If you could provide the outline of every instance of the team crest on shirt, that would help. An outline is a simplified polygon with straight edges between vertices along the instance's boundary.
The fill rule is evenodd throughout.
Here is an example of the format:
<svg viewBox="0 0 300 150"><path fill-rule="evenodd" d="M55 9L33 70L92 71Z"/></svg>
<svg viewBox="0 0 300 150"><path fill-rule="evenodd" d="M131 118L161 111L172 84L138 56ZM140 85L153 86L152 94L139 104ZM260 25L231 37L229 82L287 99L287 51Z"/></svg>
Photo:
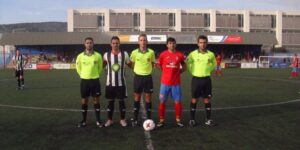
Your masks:
<svg viewBox="0 0 300 150"><path fill-rule="evenodd" d="M166 65L166 68L177 68L177 65L176 67L175 62L171 61L167 63L169 64Z"/></svg>
<svg viewBox="0 0 300 150"><path fill-rule="evenodd" d="M151 61L150 58L147 58L147 61L150 62Z"/></svg>
<svg viewBox="0 0 300 150"><path fill-rule="evenodd" d="M120 70L120 65L117 63L112 65L112 69L115 73L116 72Z"/></svg>
<svg viewBox="0 0 300 150"><path fill-rule="evenodd" d="M97 61L94 61L94 64L97 64Z"/></svg>
<svg viewBox="0 0 300 150"><path fill-rule="evenodd" d="M212 62L211 58L208 58L208 63L211 63Z"/></svg>

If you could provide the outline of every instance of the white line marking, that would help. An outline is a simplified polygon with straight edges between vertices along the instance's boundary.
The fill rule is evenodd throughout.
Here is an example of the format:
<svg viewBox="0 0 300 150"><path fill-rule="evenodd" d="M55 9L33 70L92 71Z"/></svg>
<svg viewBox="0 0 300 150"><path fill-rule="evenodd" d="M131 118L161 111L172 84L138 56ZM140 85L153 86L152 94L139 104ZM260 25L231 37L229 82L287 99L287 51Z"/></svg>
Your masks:
<svg viewBox="0 0 300 150"><path fill-rule="evenodd" d="M0 82L10 81L11 80L15 80L14 78L10 78L4 79L6 78L2 79L1 78Z"/></svg>
<svg viewBox="0 0 300 150"><path fill-rule="evenodd" d="M264 80L279 81L293 83L299 84L300 82L300 81L296 80L287 79L273 78L268 78L260 77L252 76L254 77L248 76L229 76L231 77L235 78L233 77L244 79L251 79Z"/></svg>
<svg viewBox="0 0 300 150"><path fill-rule="evenodd" d="M83 110L75 109L68 109L58 108L54 108L38 107L24 106L16 105L12 105L0 104L0 107L2 107L14 108L27 109L38 110L42 110L57 111L63 111L76 112L80 112Z"/></svg>
<svg viewBox="0 0 300 150"><path fill-rule="evenodd" d="M154 150L154 148L152 142L151 135L150 131L146 131L144 130L145 139L146 143L146 146L148 150ZM145 104L143 96L142 96L141 100L141 104L142 118L147 118L146 113Z"/></svg>
<svg viewBox="0 0 300 150"><path fill-rule="evenodd" d="M294 103L300 102L300 99L297 99L295 100L280 102L266 104L254 105L242 106L224 107L215 108L212 110L225 110L240 109L251 108L255 108L271 106L281 105L285 104ZM25 109L38 110L58 111L81 112L81 110L77 109L72 109L54 108L36 107L27 106L9 105L4 104L0 104L0 107L15 108ZM153 143L152 145L151 135L150 131L144 131L145 138L146 142L147 149L150 150L154 150ZM141 103L142 117L145 118L146 116L145 104L143 99L142 98ZM168 112L174 112L174 110L165 110ZM204 109L196 109L199 111L204 111ZM186 109L184 111L185 112L191 111ZM100 110L103 112L105 112L105 110ZM87 110L90 111L94 111L92 110Z"/></svg>
<svg viewBox="0 0 300 150"><path fill-rule="evenodd" d="M300 99L298 99L294 100L281 102L272 103L264 104L255 105L241 106L223 107L217 108L212 108L212 110L227 110L238 109L253 108L265 107L270 106L282 105L284 104L295 103L300 102ZM196 109L199 110L204 111L204 109ZM190 111L188 110L183 110L186 111Z"/></svg>
<svg viewBox="0 0 300 150"><path fill-rule="evenodd" d="M300 99L298 99L294 100L281 102L271 103L255 105L239 106L224 107L212 108L212 110L228 110L237 109L254 108L264 107L273 106L287 104L291 103L295 103L300 102ZM26 106L14 105L0 104L0 107L13 108L25 109L40 110L55 111L59 111L76 112L81 112L81 109L76 109L60 108L56 108L38 107ZM174 110L169 110L171 109L167 110L165 111L167 112L174 112ZM182 111L187 112L191 110L185 109ZM197 109L197 111L204 111L204 109ZM101 110L101 112L106 112L106 110ZM89 110L88 111L92 112L95 110ZM127 112L131 112L133 111L129 111ZM156 112L158 111L154 111L152 112ZM116 112L118 112L117 110Z"/></svg>

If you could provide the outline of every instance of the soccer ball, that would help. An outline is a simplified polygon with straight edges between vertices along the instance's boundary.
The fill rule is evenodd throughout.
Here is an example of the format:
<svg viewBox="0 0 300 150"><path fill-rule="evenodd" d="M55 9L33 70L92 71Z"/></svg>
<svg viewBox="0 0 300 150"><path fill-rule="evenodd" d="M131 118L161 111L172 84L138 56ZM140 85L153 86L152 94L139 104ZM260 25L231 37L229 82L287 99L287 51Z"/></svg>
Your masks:
<svg viewBox="0 0 300 150"><path fill-rule="evenodd" d="M144 130L146 131L150 131L154 129L155 128L155 124L153 120L149 119L148 119L144 121L143 126Z"/></svg>

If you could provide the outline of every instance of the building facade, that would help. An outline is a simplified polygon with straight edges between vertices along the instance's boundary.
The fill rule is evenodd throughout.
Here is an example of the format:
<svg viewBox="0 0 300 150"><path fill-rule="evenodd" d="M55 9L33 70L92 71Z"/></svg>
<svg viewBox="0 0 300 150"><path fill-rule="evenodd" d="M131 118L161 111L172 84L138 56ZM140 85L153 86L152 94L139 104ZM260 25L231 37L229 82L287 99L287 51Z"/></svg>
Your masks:
<svg viewBox="0 0 300 150"><path fill-rule="evenodd" d="M189 32L202 32L231 33L233 34L239 32L250 33L274 33L278 42L277 47L284 47L290 50L300 51L300 11L270 11L238 10L192 9L146 9L142 8L140 9L68 9L68 32L129 32L182 32L180 33Z"/></svg>

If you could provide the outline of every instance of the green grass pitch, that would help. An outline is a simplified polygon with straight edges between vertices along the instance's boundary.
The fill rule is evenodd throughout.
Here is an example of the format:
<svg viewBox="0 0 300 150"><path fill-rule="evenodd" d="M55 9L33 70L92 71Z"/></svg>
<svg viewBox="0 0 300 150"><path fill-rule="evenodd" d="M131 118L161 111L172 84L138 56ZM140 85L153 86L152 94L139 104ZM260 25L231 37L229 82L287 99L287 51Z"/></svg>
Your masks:
<svg viewBox="0 0 300 150"><path fill-rule="evenodd" d="M238 108L232 109L232 107L249 106L282 102L300 99L300 80L289 79L290 69L225 69L223 77L213 77L213 92L212 107L217 109L212 112L213 119L220 125L210 128L202 126L205 118L204 111L199 110L196 115L198 126L193 128L188 127L189 116L190 86L191 76L187 73L182 73L183 105L183 121L186 127L178 128L174 125L175 116L171 99L167 103L168 111L166 115L167 126L161 129L151 131L151 138L154 149L160 150L191 149L252 149L276 149L281 150L300 149L300 102L296 102L270 106L247 108ZM47 150L74 149L122 149L137 150L146 149L146 143L142 127L134 128L130 127L122 128L119 124L119 113L115 111L114 118L115 123L112 127L99 129L95 124L94 111L88 112L88 127L81 129L76 128L76 124L81 120L81 112L71 111L30 109L9 107L3 105L50 108L71 109L80 109L79 78L74 70L29 71L25 71L25 81L26 89L22 91L15 91L16 83L13 70L0 70L0 149L4 150L17 149L43 149ZM129 120L132 116L133 95L132 84L133 74L131 70L126 71L129 97L126 102L128 112L125 117ZM157 122L158 114L157 110L158 104L158 96L160 76L160 72L156 70L153 74L155 88L153 96L153 119ZM101 95L101 119L106 122L106 100ZM102 94L104 94L105 75L101 76ZM196 108L203 109L204 104L200 100ZM118 103L115 103L115 110L118 110ZM92 109L91 101L88 108Z"/></svg>

